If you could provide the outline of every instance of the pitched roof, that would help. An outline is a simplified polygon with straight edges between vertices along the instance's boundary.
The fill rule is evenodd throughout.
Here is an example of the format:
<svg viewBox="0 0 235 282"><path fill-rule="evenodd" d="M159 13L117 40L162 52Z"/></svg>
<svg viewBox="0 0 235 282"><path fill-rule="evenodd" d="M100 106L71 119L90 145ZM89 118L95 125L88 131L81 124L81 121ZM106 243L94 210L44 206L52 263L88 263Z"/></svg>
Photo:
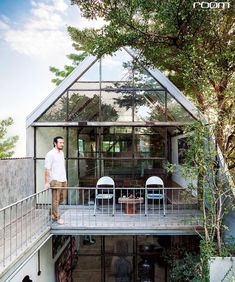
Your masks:
<svg viewBox="0 0 235 282"><path fill-rule="evenodd" d="M96 56L89 55L85 60L76 67L72 73L61 82L59 86L52 91L50 95L45 98L28 116L26 119L26 127L28 127L40 117L59 97L77 80L95 63L98 59ZM199 111L182 93L165 75L156 68L152 69L146 69L140 62L140 64L147 72L151 74L151 76L163 86L173 98L187 110L191 115L197 119L200 118L200 119L204 118ZM135 55L134 51L127 47L122 48L133 58L138 60Z"/></svg>

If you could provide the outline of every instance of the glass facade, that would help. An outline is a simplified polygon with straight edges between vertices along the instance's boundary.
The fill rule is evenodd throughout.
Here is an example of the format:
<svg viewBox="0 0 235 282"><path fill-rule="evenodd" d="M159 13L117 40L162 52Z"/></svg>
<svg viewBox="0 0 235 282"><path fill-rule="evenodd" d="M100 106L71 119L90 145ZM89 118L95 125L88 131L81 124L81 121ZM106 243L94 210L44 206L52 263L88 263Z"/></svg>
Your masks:
<svg viewBox="0 0 235 282"><path fill-rule="evenodd" d="M97 179L105 174L114 178L117 186L126 187L136 185L143 185L147 177L163 170L165 162L171 160L170 148L171 136L182 132L182 128L178 126L166 125L161 126L162 123L193 121L192 117L183 106L176 101L165 88L125 51L119 51L112 56L106 56L97 61L63 93L60 98L51 105L37 120L37 127L35 127L35 155L37 192L43 188L43 164L46 153L52 148L52 141L55 136L63 136L65 140L64 152L66 159L66 164L69 186L84 186L91 187L95 186ZM47 126L43 126L43 122L47 122ZM48 126L51 121L53 126Z"/></svg>
<svg viewBox="0 0 235 282"><path fill-rule="evenodd" d="M170 253L174 252L174 256L180 258L186 250L195 254L199 251L199 236L150 236L126 236L80 236L79 238L78 263L74 271L73 276L76 281L106 281L110 282L125 281L168 281L169 275L169 265L164 257L164 253Z"/></svg>

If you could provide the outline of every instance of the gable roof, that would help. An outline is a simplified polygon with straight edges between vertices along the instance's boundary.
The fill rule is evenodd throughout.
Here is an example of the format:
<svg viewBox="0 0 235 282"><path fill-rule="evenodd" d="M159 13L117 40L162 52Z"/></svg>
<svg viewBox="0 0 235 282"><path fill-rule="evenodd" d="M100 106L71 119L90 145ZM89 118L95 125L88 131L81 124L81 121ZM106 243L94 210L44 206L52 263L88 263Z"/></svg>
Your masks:
<svg viewBox="0 0 235 282"><path fill-rule="evenodd" d="M61 82L59 86L53 90L49 96L48 96L27 116L26 121L26 127L28 127L38 119L57 99L78 79L96 62L99 61L97 57L90 55L84 59L85 60L76 67L72 73ZM152 69L148 69L139 63L147 72L151 74L152 77L168 91L170 95L190 113L194 118L199 119L204 119L203 115L201 115L199 111L182 93L165 75L156 68ZM138 61L134 53L131 49L127 47L122 47L130 56Z"/></svg>
<svg viewBox="0 0 235 282"><path fill-rule="evenodd" d="M90 55L83 60L72 72L72 73L63 80L39 105L27 116L26 121L26 127L28 127L43 114L45 110L57 100L66 90L67 89L78 79L99 59L91 55Z"/></svg>

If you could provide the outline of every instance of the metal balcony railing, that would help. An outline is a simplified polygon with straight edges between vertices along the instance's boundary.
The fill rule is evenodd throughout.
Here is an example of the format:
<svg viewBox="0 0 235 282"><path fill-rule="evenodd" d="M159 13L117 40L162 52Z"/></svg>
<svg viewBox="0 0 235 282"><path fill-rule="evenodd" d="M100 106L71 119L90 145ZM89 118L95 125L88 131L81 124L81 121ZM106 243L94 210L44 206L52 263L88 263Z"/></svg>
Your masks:
<svg viewBox="0 0 235 282"><path fill-rule="evenodd" d="M185 189L180 187L163 188L150 188L152 194L160 194L164 195L163 199L151 199L147 200L145 188L135 187L121 188L117 188L113 191L109 188L99 188L99 195L110 195L110 197L105 196L95 200L96 193L95 188L81 187L68 187L68 191L67 202L60 206L61 216L65 220L65 225L61 226L56 225L52 225L52 229L60 229L89 228L90 230L98 228L116 228L120 229L157 228L174 228L186 227L193 228L193 226L199 226L201 221L200 212L198 208L197 198L193 196L190 192ZM164 214L164 207L163 203L165 203L165 217ZM148 205L146 210L146 203L148 200ZM95 201L98 206L95 208ZM113 209L113 200L114 202L114 212Z"/></svg>
<svg viewBox="0 0 235 282"><path fill-rule="evenodd" d="M99 188L99 194L110 194L113 196L96 199L96 187L68 187L66 201L58 207L65 222L62 226L52 221L50 216L52 196L52 188L41 191L4 208L0 210L0 273L12 262L32 246L42 235L51 230L52 234L74 234L75 230L79 234L107 234L107 230L111 235L113 230L121 234L131 232L137 234L143 234L152 230L156 232L157 229L166 230L178 229L187 230L193 230L201 226L200 212L198 208L197 200L190 192L185 189L180 187L170 188L151 188L152 192L156 194L164 194L163 199L152 199L148 200L148 206L146 210L146 191L144 187L115 188L114 192L111 188ZM163 201L165 201L165 215L164 217ZM62 188L53 188L54 189L64 189ZM95 209L95 200L97 205Z"/></svg>
<svg viewBox="0 0 235 282"><path fill-rule="evenodd" d="M37 193L25 198L10 205L1 209L0 210L0 273L5 268L21 254L34 244L37 239L48 230L50 230L50 219L49 212L50 206L48 200L50 197L51 192L49 189Z"/></svg>

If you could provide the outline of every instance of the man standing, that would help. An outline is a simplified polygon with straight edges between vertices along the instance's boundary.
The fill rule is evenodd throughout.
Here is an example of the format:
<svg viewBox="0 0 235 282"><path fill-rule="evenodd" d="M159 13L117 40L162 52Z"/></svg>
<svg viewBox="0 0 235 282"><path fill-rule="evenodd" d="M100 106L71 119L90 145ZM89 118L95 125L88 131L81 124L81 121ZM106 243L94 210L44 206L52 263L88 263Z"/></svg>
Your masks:
<svg viewBox="0 0 235 282"><path fill-rule="evenodd" d="M54 148L47 153L45 160L45 188L54 187L63 187L67 188L67 181L65 168L64 153L63 154L64 140L62 136L56 136L53 141ZM64 220L60 218L59 208L59 204L63 202L66 198L67 194L67 189L52 189L52 205L51 216L52 220L56 221L60 224L64 224Z"/></svg>

